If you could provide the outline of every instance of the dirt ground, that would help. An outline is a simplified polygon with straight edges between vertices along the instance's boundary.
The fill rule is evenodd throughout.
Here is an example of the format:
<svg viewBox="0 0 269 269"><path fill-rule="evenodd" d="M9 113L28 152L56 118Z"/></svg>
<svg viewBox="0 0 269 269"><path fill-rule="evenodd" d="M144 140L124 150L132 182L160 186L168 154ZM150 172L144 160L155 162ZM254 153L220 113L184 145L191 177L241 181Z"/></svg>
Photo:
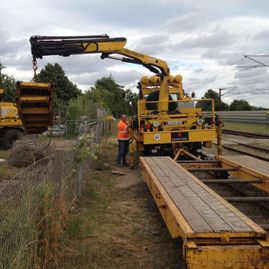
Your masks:
<svg viewBox="0 0 269 269"><path fill-rule="evenodd" d="M64 245L63 249L64 253L63 264L63 268L69 269L70 268L119 268L128 269L143 268L147 269L170 268L184 268L180 256L180 242L173 240L170 236L165 225L162 220L151 195L146 186L138 169L133 171L128 168L118 168L125 175L113 175L110 169L106 168L108 163L114 169L112 162L115 158L116 146L112 143L108 143L100 149L102 153L99 157L100 162L97 166L99 170L94 171L89 177L82 195L79 202L73 210L73 212L66 228L66 232L63 239ZM101 163L105 164L102 169Z"/></svg>

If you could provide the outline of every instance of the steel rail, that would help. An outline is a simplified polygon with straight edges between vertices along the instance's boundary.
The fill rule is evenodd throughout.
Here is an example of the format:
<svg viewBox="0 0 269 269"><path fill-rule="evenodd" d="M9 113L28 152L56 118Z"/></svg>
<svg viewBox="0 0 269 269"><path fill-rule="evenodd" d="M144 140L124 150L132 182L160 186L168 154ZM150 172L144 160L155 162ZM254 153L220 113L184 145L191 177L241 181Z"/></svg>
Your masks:
<svg viewBox="0 0 269 269"><path fill-rule="evenodd" d="M262 151L269 154L269 148L264 148L257 146L252 145L250 144L244 143L234 140L223 138L223 140L229 141L245 147L260 151Z"/></svg>
<svg viewBox="0 0 269 269"><path fill-rule="evenodd" d="M240 131L231 130L225 129L223 129L222 132L226 134L228 134L242 136L255 138L264 139L269 139L269 135L262 134L252 133Z"/></svg>
<svg viewBox="0 0 269 269"><path fill-rule="evenodd" d="M258 159L269 162L269 157L262 156L255 153L249 152L244 150L238 149L235 148L227 145L222 145L223 148L236 152L244 154Z"/></svg>

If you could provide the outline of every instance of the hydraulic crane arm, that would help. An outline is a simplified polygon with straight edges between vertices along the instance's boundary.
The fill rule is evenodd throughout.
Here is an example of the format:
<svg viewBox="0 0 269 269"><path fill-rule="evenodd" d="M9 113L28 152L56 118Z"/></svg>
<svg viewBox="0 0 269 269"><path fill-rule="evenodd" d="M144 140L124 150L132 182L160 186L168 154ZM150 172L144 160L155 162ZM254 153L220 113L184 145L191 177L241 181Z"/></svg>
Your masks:
<svg viewBox="0 0 269 269"><path fill-rule="evenodd" d="M166 62L160 59L156 58L131 50L124 47L127 41L126 38L121 37L117 38L111 38L107 35L93 35L89 36L32 36L30 39L32 55L35 62L37 58L52 55L69 56L75 54L101 53L101 59L109 58L119 60L130 63L142 65L147 68L152 72L164 77L169 75L169 68ZM126 57L118 58L111 55L116 54L125 56Z"/></svg>

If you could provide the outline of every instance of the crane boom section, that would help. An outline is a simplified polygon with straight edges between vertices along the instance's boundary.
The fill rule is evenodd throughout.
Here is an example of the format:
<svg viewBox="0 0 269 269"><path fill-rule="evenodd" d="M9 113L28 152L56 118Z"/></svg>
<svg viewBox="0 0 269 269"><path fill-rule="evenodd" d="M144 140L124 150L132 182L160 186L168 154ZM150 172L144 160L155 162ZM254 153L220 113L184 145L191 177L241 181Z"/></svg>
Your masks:
<svg viewBox="0 0 269 269"><path fill-rule="evenodd" d="M166 62L160 59L149 56L129 49L125 48L125 45L127 41L125 37L111 38L107 35L96 35L94 36L61 36L57 37L53 36L32 36L30 40L33 59L40 58L51 55L69 56L75 54L101 53L101 59L108 58L117 59L126 62L142 65L147 68L151 71L160 75L165 76L169 76L169 68ZM116 58L110 55L113 54L119 54L125 56L124 58Z"/></svg>

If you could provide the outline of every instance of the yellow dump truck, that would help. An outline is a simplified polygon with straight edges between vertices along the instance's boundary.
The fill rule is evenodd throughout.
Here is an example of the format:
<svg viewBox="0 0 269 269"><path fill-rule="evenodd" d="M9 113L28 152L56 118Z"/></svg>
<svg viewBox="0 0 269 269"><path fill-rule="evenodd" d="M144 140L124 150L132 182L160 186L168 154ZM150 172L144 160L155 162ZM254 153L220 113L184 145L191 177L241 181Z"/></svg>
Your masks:
<svg viewBox="0 0 269 269"><path fill-rule="evenodd" d="M18 110L15 104L10 102L0 102L0 147L4 149L9 149L17 138L23 134L24 131L23 126L18 114ZM1 89L0 89L0 99L3 94L5 90Z"/></svg>

